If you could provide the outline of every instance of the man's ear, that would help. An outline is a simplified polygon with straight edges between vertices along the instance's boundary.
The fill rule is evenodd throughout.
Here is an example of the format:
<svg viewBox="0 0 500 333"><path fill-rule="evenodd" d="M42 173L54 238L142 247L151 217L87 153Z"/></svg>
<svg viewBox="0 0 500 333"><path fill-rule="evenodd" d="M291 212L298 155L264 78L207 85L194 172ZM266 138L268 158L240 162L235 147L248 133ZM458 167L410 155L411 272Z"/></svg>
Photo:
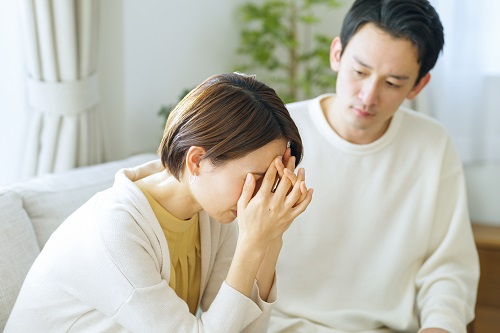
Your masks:
<svg viewBox="0 0 500 333"><path fill-rule="evenodd" d="M342 51L342 46L341 42L340 37L335 37L332 41L330 48L330 65L332 70L336 72L339 70L340 64L340 59Z"/></svg>
<svg viewBox="0 0 500 333"><path fill-rule="evenodd" d="M206 151L203 147L195 146L191 146L188 151L186 155L186 159L185 163L187 170L188 174L193 174L195 173L199 175L199 169L202 158L205 155Z"/></svg>
<svg viewBox="0 0 500 333"><path fill-rule="evenodd" d="M407 97L408 100L411 100L415 98L426 85L427 85L431 78L430 73L428 73L423 77L421 78L419 82L415 85L409 93Z"/></svg>

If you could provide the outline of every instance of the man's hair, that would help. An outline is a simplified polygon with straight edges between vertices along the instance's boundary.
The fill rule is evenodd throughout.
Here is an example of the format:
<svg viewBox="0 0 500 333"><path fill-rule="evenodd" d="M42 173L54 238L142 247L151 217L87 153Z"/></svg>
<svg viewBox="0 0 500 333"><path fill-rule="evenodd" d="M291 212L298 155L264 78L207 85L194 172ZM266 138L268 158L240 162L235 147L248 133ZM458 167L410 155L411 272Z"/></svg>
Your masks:
<svg viewBox="0 0 500 333"><path fill-rule="evenodd" d="M273 89L251 76L238 73L232 73L212 76L203 82L182 99L169 115L158 151L163 165L175 177L179 179L183 170L187 153L191 146L202 146L207 152L202 156L216 166L220 166L228 161L240 158L251 152L260 148L277 139L282 139L289 142L292 155L296 157L296 165L301 161L303 148L301 138L297 128L283 102Z"/></svg>
<svg viewBox="0 0 500 333"><path fill-rule="evenodd" d="M433 68L444 45L444 38L443 27L437 13L428 0L356 0L353 4L346 16L343 22L340 36L342 45L342 54L350 40L361 27L367 23L372 23L378 28L395 38L401 38L410 40L416 47L418 51L418 61L420 65L420 69L418 77L415 84Z"/></svg>

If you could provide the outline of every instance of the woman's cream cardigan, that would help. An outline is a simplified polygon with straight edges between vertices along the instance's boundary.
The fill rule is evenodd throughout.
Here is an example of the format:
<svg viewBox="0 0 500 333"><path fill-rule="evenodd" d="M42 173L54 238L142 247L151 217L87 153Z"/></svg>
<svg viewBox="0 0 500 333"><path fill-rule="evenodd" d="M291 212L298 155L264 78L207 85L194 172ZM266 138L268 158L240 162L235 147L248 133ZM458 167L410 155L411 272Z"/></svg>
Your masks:
<svg viewBox="0 0 500 333"><path fill-rule="evenodd" d="M133 181L159 170L161 164L154 162L134 169L122 170L116 174L114 185L109 189L97 194L67 219L53 234L29 272L5 329L5 333L14 332L239 332L266 332L271 309L276 297L276 285L273 286L267 303L260 299L255 284L251 300L224 283L235 248L238 228L235 222L225 225L212 220L205 212L201 212L199 217L202 254L202 268L199 316L190 314L187 304L169 287L170 259L168 247L161 228L146 198Z"/></svg>

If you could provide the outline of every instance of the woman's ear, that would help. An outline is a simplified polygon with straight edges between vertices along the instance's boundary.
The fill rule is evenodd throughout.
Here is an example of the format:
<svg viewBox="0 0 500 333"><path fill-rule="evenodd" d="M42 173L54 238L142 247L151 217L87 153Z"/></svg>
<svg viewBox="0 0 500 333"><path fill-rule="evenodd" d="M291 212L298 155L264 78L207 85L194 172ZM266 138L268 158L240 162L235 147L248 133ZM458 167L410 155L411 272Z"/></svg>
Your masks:
<svg viewBox="0 0 500 333"><path fill-rule="evenodd" d="M198 170L203 156L205 155L206 151L203 147L195 146L191 146L188 151L186 155L186 160L185 164L188 172L189 174L193 174L195 173L199 175L199 171Z"/></svg>
<svg viewBox="0 0 500 333"><path fill-rule="evenodd" d="M340 64L340 59L342 51L342 46L341 42L340 37L335 37L332 42L330 48L330 65L332 70L336 72L339 70Z"/></svg>

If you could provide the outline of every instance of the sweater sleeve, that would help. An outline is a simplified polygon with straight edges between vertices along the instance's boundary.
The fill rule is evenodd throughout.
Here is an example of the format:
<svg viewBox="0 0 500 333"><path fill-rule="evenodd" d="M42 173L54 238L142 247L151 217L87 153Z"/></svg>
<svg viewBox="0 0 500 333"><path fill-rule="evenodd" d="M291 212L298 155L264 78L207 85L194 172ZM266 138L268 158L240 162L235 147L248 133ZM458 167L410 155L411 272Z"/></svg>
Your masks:
<svg viewBox="0 0 500 333"><path fill-rule="evenodd" d="M186 303L175 294L166 281L162 280L159 284L145 288L135 288L132 294L113 317L114 320L132 332L146 331L151 332L240 332L262 313L255 303L224 283L221 287L209 310L205 312L198 318L190 313Z"/></svg>
<svg viewBox="0 0 500 333"><path fill-rule="evenodd" d="M235 290L225 283L225 279L227 275L235 250L238 233L237 223L236 221L229 225L226 225L218 243L217 252L209 279L200 306L203 312L201 317L204 321L206 314L212 311L214 307L221 300L216 300L219 292L227 288L231 289L242 297L246 297ZM276 301L277 294L276 281L273 282L267 301L262 300L259 295L259 291L256 281L254 284L250 299L258 309L256 318L249 323L242 332L249 333L266 331L269 323L272 308Z"/></svg>
<svg viewBox="0 0 500 333"><path fill-rule="evenodd" d="M262 312L259 317L250 323L242 332L246 333L261 332L266 332L268 328L269 323L272 309L277 300L276 276L275 274L275 279L269 293L267 301L261 300L258 287L256 282L254 285L251 296L253 301L256 303Z"/></svg>
<svg viewBox="0 0 500 333"><path fill-rule="evenodd" d="M477 251L474 240L467 207L467 199L462 165L449 140L448 140L443 162L436 203L435 216L426 259L417 274L416 281L418 290L417 299L417 305L419 310L422 329L434 327L443 329L455 333L466 333L466 324L474 318L474 311L479 274L479 264Z"/></svg>

